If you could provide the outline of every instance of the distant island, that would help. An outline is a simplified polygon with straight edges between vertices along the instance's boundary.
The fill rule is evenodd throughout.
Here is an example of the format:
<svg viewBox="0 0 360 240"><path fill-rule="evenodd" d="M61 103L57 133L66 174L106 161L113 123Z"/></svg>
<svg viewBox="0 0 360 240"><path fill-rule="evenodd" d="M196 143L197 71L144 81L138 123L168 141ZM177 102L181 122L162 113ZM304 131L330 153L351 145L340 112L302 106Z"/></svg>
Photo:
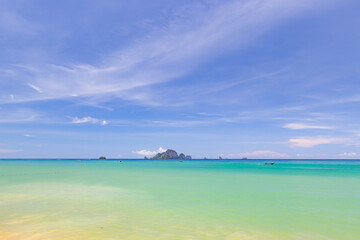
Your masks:
<svg viewBox="0 0 360 240"><path fill-rule="evenodd" d="M179 154L179 156L175 150L168 149L168 150L164 151L166 152L156 154L155 156L150 159L191 159L193 158L189 155L185 155L182 153Z"/></svg>
<svg viewBox="0 0 360 240"><path fill-rule="evenodd" d="M99 159L103 160L107 158L105 156L101 156L100 155Z"/></svg>

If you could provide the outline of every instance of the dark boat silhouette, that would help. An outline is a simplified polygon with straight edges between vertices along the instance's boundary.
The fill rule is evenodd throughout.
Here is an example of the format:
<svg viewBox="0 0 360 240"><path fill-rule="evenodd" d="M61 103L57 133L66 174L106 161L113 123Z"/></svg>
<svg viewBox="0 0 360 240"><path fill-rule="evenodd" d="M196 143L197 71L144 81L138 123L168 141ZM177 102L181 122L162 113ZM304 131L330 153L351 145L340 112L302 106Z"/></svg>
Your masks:
<svg viewBox="0 0 360 240"><path fill-rule="evenodd" d="M276 163L274 162L269 162L265 163L265 165L274 165Z"/></svg>

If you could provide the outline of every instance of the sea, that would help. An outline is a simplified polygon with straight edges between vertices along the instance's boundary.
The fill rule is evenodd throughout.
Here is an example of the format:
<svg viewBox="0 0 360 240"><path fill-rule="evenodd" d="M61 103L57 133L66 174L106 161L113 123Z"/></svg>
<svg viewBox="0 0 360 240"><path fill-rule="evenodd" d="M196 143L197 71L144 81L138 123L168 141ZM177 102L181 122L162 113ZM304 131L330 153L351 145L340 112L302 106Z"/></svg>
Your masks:
<svg viewBox="0 0 360 240"><path fill-rule="evenodd" d="M206 160L149 160L113 159L103 160L65 159L2 159L0 163L0 239L13 240L76 239L137 239L141 240L165 239L174 240L178 239L277 240L336 240L360 240L360 160ZM275 162L275 165L264 165L267 161Z"/></svg>

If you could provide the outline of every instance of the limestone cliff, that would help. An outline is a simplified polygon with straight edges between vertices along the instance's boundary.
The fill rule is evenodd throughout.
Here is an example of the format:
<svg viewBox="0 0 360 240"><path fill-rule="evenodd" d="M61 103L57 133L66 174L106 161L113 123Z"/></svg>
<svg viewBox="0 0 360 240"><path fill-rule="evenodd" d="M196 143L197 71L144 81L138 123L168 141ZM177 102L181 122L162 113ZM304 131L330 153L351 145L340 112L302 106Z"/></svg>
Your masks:
<svg viewBox="0 0 360 240"><path fill-rule="evenodd" d="M165 151L166 152L156 154L152 159L192 159L190 155L186 155L186 157L182 152L179 156L176 151L171 149L169 149Z"/></svg>

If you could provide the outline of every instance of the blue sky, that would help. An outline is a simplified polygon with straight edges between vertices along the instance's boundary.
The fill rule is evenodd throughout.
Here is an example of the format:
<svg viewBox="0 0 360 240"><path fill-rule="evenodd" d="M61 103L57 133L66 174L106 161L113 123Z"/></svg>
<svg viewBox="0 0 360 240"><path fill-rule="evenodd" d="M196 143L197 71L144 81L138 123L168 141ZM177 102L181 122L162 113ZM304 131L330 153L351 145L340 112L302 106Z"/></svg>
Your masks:
<svg viewBox="0 0 360 240"><path fill-rule="evenodd" d="M0 158L87 158L100 156L128 158L140 158L170 148L197 158L222 156L228 158L360 158L360 26L360 1L313 0L293 1L286 0L190 1L139 0L129 1L89 1L1 0L0 17Z"/></svg>

